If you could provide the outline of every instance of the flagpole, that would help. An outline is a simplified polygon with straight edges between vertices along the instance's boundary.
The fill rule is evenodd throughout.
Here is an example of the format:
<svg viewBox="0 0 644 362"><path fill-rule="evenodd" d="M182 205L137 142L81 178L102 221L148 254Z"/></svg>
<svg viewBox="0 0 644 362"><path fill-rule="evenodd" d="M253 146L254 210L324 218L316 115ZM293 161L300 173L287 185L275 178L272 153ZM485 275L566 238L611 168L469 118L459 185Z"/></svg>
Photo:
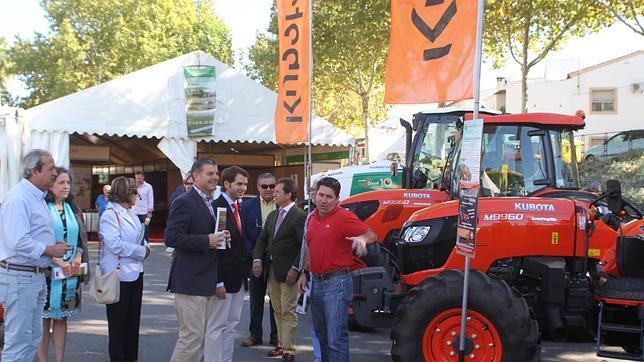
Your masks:
<svg viewBox="0 0 644 362"><path fill-rule="evenodd" d="M308 130L308 158L305 156L305 181L306 193L308 196L307 208L310 213L311 207L311 194L310 194L312 170L312 125L313 121L312 102L313 65L313 58L312 35L313 0L309 0L309 5L309 70L309 83L308 106L309 115Z"/></svg>
<svg viewBox="0 0 644 362"><path fill-rule="evenodd" d="M473 88L474 104L473 119L477 119L479 115L480 97L480 77L481 69L482 47L483 19L484 11L484 0L478 0L477 13L477 30L476 39L475 62L475 67L473 75ZM468 295L470 271L471 254L467 253L465 257L463 292L459 347L459 362L464 362L465 354L466 325L467 319ZM474 230L474 238L476 238L476 230Z"/></svg>

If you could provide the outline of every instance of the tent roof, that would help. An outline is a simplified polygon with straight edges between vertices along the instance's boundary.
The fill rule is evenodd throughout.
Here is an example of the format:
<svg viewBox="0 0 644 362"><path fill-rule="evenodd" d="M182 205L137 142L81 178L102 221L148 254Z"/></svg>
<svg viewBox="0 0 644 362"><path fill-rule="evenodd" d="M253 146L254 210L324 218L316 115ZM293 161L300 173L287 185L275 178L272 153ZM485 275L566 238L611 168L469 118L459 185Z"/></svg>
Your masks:
<svg viewBox="0 0 644 362"><path fill-rule="evenodd" d="M202 51L196 51L137 71L98 85L51 101L23 111L21 115L28 128L41 131L58 131L125 136L187 138L184 88L183 67L193 65L207 65L216 67L216 79L217 99L214 130L214 136L199 138L198 140L232 142L276 143L273 117L277 98L277 94ZM314 117L312 124L312 143L318 145L330 145L346 146L354 144L354 138L319 117Z"/></svg>

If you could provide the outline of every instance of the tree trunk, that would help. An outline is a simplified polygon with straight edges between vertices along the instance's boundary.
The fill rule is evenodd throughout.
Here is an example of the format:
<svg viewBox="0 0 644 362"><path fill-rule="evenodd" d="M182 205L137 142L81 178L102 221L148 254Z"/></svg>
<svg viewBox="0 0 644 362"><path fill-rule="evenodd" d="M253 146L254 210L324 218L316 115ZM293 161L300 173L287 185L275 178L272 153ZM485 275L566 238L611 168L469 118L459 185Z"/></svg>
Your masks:
<svg viewBox="0 0 644 362"><path fill-rule="evenodd" d="M527 107L527 82L528 70L527 65L525 63L528 60L524 58L524 64L522 64L521 71L521 111L522 113L526 113L528 112Z"/></svg>
<svg viewBox="0 0 644 362"><path fill-rule="evenodd" d="M362 108L362 114L364 131L365 153L366 164L370 163L369 162L369 125L368 120L369 98L369 94L361 94Z"/></svg>

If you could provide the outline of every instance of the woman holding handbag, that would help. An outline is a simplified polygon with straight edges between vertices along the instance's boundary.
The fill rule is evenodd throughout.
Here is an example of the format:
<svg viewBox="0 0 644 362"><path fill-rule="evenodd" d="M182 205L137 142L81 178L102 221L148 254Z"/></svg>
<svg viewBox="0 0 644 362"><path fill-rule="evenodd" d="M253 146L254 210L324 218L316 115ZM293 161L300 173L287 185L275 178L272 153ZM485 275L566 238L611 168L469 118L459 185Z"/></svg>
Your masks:
<svg viewBox="0 0 644 362"><path fill-rule="evenodd" d="M138 361L138 350L139 330L143 285L143 261L150 253L147 241L143 239L143 227L138 218L130 209L136 201L137 195L137 189L134 179L122 177L117 177L112 181L109 201L100 220L100 268L103 275L119 269L120 289L119 301L115 303L106 305L108 325L110 361Z"/></svg>
<svg viewBox="0 0 644 362"><path fill-rule="evenodd" d="M87 232L81 216L81 211L72 201L73 197L70 193L72 180L68 170L61 167L56 167L57 176L45 199L51 213L52 223L56 240L64 240L69 248L62 258L52 258L52 264L45 273L48 290L46 303L42 314L43 322L43 336L37 354L39 362L47 361L49 341L52 340L56 362L63 362L67 331L67 318L78 315L81 308L81 298L80 283L89 281L89 277L85 279L80 264L88 262L87 245Z"/></svg>

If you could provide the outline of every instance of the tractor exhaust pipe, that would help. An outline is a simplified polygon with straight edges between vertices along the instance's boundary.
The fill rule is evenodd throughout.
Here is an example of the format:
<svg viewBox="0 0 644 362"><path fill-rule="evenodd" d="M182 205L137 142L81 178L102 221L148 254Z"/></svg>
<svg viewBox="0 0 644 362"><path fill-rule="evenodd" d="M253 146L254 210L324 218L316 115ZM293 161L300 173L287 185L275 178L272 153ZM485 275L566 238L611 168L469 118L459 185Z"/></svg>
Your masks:
<svg viewBox="0 0 644 362"><path fill-rule="evenodd" d="M567 333L566 329L563 325L562 319L560 314L559 309L557 304L549 304L547 308L546 315L548 323L548 329L549 335L551 339L557 342L563 342L567 340Z"/></svg>

